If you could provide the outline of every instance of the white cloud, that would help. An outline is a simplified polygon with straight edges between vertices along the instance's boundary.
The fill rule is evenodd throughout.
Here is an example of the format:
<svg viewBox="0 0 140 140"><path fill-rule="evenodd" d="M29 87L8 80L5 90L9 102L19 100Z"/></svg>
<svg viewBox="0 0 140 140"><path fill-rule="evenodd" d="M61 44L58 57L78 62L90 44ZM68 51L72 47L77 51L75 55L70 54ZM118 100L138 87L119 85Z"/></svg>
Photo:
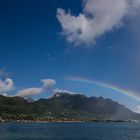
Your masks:
<svg viewBox="0 0 140 140"><path fill-rule="evenodd" d="M4 96L8 96L8 94L6 93L1 94Z"/></svg>
<svg viewBox="0 0 140 140"><path fill-rule="evenodd" d="M52 92L53 87L56 83L56 81L52 79L44 79L40 81L43 83L42 87L38 88L34 87L30 88L26 88L18 91L17 92L15 96L23 97L27 97L25 98L30 97L41 94L45 92Z"/></svg>
<svg viewBox="0 0 140 140"><path fill-rule="evenodd" d="M14 96L22 97L25 98L29 98L37 95L41 95L40 94L49 92L53 94L58 93L65 93L74 94L76 93L66 90L58 89L54 89L55 84L56 86L56 81L53 79L42 79L41 82L43 83L41 87L37 88L37 87L26 88L18 90ZM8 93L14 89L14 84L13 80L9 78L10 79L3 80L5 81L1 80L0 81L0 95L7 96L8 96Z"/></svg>
<svg viewBox="0 0 140 140"><path fill-rule="evenodd" d="M43 92L52 92L53 87L56 85L56 81L52 79L44 79L40 81L43 83L43 87L42 88Z"/></svg>
<svg viewBox="0 0 140 140"><path fill-rule="evenodd" d="M111 31L115 28L120 27L123 21L122 21L124 17L129 16L129 17L133 15L132 13L136 13L137 9L140 8L140 0L83 0L83 11L77 16L72 15L71 12L65 13L67 12L63 9L59 8L57 10L57 18L61 25L62 29L62 35L65 36L67 41L77 46L77 45L84 44L88 45L95 42L96 39L107 32Z"/></svg>
<svg viewBox="0 0 140 140"><path fill-rule="evenodd" d="M12 79L9 78L5 80L0 80L0 94L3 95L1 94L6 93L14 89L14 83Z"/></svg>
<svg viewBox="0 0 140 140"><path fill-rule="evenodd" d="M56 86L56 81L52 79L42 79L41 82L43 83L43 87L49 88L54 86L55 84Z"/></svg>
<svg viewBox="0 0 140 140"><path fill-rule="evenodd" d="M42 79L41 82L43 83L41 87L37 88L37 87L26 88L18 90L14 96L16 96L24 98L29 98L34 96L39 95L43 93L50 93L54 94L59 93L65 93L74 94L76 93L68 90L58 89L57 87L55 90L54 86L56 85L56 81L53 79ZM6 92L4 92L12 89L14 84L13 84L11 79L9 79L5 80L4 82L2 81L0 81L0 87L3 87L4 89L2 93L1 91L1 95L6 96L8 96Z"/></svg>
<svg viewBox="0 0 140 140"><path fill-rule="evenodd" d="M42 88L29 88L25 89L19 90L15 96L24 97L28 97L41 94L42 92Z"/></svg>

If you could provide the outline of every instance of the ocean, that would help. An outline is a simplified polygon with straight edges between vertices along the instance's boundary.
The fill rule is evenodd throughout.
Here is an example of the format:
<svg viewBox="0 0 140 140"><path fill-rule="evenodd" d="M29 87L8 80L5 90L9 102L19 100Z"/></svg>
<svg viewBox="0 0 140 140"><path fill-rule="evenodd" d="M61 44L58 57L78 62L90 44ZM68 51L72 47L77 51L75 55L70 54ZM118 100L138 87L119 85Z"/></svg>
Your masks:
<svg viewBox="0 0 140 140"><path fill-rule="evenodd" d="M0 126L0 140L140 140L140 124L138 123L82 123L78 122L80 123L1 123Z"/></svg>

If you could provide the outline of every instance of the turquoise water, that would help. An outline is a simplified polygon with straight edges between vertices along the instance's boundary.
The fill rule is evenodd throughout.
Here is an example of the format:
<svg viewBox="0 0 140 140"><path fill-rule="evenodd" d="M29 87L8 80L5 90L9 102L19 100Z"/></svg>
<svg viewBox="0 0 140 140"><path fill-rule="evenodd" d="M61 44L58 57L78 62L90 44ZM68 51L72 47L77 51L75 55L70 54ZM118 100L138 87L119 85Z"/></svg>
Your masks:
<svg viewBox="0 0 140 140"><path fill-rule="evenodd" d="M3 124L0 124L0 140L140 140L140 124L132 123L7 123Z"/></svg>

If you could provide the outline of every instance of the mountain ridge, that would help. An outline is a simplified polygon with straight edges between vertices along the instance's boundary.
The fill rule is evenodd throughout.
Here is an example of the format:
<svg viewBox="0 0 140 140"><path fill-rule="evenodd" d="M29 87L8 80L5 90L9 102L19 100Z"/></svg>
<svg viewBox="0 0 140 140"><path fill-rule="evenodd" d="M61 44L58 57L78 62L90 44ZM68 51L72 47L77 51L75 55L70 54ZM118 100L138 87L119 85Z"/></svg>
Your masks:
<svg viewBox="0 0 140 140"><path fill-rule="evenodd" d="M64 120L62 119L69 120L101 120L99 121L108 120L140 120L140 114L135 113L130 110L124 106L110 99L109 98L105 99L102 97L88 97L84 95L80 94L74 94L64 93L60 92L62 93L57 93L53 96L47 99L40 99L36 101L31 102L23 98L19 97L8 97L0 96L0 116L3 118L7 119L7 117L10 113L9 120L11 115L13 115L15 119L18 119L19 115L21 118L21 114L24 116L23 119L27 119L28 116L31 120L38 118L34 116L41 116L39 120L49 120L48 118L52 118L51 120Z"/></svg>

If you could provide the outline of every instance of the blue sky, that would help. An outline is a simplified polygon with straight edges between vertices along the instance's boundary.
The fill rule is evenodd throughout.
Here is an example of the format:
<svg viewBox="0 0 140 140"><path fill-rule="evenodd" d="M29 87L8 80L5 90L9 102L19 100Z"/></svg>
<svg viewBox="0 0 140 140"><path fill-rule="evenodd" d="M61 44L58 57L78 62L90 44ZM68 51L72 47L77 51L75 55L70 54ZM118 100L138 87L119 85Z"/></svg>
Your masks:
<svg viewBox="0 0 140 140"><path fill-rule="evenodd" d="M95 25L93 24L84 29L82 21L90 25L89 20L85 15L89 14L90 7L86 8L86 12L83 12L84 6L82 5L89 5L81 0L50 0L6 0L4 1L0 1L0 20L1 18L0 27L0 67L1 71L5 70L10 73L9 77L14 83L14 87L12 90L12 94L28 88L41 88L43 83L39 82L43 79L52 79L56 81L54 88L65 90L67 90L78 93L82 93L88 96L102 96L106 98L111 98L121 103L134 110L136 110L140 103L124 95L109 90L90 85L66 80L66 77L71 76L78 76L100 81L117 86L123 89L134 91L140 94L140 85L139 87L140 79L140 60L139 56L140 48L139 36L140 34L139 25L140 21L139 12L135 6L131 6L133 14L127 13L129 11L120 8L121 14L116 17L110 19L108 29L104 27L100 32L94 29ZM37 98L43 97L46 98L51 95L50 90L49 90L44 93L32 97ZM92 22L95 18L98 15L98 11L91 12L89 17ZM63 25L68 15L73 18L69 20L64 29ZM60 10L57 14L57 8L62 8L67 11L63 16ZM87 28L91 29L91 35L87 38L89 32L85 32ZM110 10L119 12L113 7L106 7ZM70 27L73 22L74 26L73 31ZM99 28L101 28L106 25L99 24ZM99 3L95 0L89 0L92 2ZM119 0L120 4L123 3L124 0ZM83 18L79 17L80 12L83 16ZM67 40L72 36L72 41ZM61 21L56 17L58 14ZM95 30L96 34L92 34ZM74 34L78 32L78 36ZM1 81L5 80L1 77ZM11 95L11 91L7 93ZM104 9L104 7L98 7L100 8ZM93 13L97 12L94 16Z"/></svg>

